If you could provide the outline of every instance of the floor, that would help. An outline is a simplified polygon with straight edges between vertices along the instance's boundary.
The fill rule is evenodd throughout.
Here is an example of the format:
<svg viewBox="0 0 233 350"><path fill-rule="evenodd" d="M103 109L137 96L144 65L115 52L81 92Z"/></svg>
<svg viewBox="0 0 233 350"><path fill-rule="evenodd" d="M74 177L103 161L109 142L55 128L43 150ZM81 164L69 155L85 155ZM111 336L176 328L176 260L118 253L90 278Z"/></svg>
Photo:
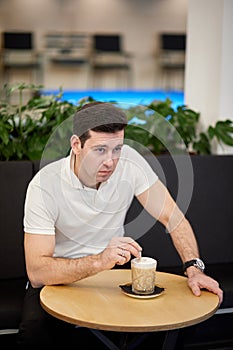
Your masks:
<svg viewBox="0 0 233 350"><path fill-rule="evenodd" d="M93 334L87 329L82 329L78 338L78 341L80 341L78 348L80 350L89 350L92 348L96 350L107 350L110 348L104 344ZM163 335L161 335L150 333L145 336L142 343L134 341L134 337L139 334L130 334L128 341L133 343L134 345L127 348L128 350L131 349L139 350L150 349L152 343L156 343L157 345L156 349L158 350L162 349ZM0 335L0 349L2 350L11 348L12 349L18 349L18 348L15 342L16 341L16 337L15 333L10 335ZM107 332L110 339L116 344L120 344L121 340L119 334L115 332ZM74 343L66 341L66 344L71 346L75 345Z"/></svg>
<svg viewBox="0 0 233 350"><path fill-rule="evenodd" d="M165 334L164 332L160 332L156 333L147 333L144 338L142 343L138 342L133 342L134 345L127 348L127 350L147 350L151 349L155 350L162 350L162 346ZM178 340L177 345L174 350L233 350L233 340L224 340L220 342L214 344L210 343L191 345L184 345ZM81 333L79 338L81 345L79 343L78 350L88 350L92 348L96 350L107 350L110 348L105 345L93 334L87 329L82 329ZM0 349L2 350L11 348L12 349L18 349L15 342L16 336L14 333L13 335L0 335ZM117 344L119 344L120 340L118 333L111 332L107 332L109 337L113 341ZM139 334L131 333L129 337L128 341L132 340ZM69 345L75 345L73 344L69 342Z"/></svg>

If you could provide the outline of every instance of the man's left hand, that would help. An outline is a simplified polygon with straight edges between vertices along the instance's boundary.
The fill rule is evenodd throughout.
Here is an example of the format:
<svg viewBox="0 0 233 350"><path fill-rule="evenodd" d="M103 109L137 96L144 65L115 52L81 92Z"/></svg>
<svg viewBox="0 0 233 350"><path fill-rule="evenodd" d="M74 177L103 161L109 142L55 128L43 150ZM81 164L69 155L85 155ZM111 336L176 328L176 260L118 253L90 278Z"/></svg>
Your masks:
<svg viewBox="0 0 233 350"><path fill-rule="evenodd" d="M193 270L187 273L188 277L188 284L190 288L195 296L200 296L202 291L200 290L205 289L217 295L218 295L220 304L222 303L223 297L223 292L221 288L220 289L219 284L217 281L203 273L199 271L194 267L196 271L194 272Z"/></svg>

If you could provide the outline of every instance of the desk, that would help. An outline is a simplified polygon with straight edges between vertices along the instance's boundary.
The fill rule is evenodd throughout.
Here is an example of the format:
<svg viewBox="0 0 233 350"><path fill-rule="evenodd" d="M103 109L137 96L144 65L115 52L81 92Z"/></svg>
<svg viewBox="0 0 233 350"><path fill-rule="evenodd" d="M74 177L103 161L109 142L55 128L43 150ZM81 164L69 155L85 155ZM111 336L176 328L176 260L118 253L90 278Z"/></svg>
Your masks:
<svg viewBox="0 0 233 350"><path fill-rule="evenodd" d="M195 297L187 285L187 281L186 277L176 275L167 273L157 272L156 277L156 284L165 288L165 292L161 295L152 299L138 299L130 297L124 294L119 286L131 281L131 270L115 269L102 272L96 275L68 285L50 286L45 286L41 291L40 297L42 306L48 313L57 318L75 325L91 328L96 335L104 340L99 330L123 332L143 332L170 331L196 324L205 320L212 316L218 308L219 300L217 296L207 291L203 291L201 297ZM171 350L177 336L177 332L167 332L168 336L164 348ZM110 349L117 349L116 345L112 345L106 340Z"/></svg>
<svg viewBox="0 0 233 350"><path fill-rule="evenodd" d="M32 81L35 85L42 84L43 78L43 58L41 53L35 51L30 49L26 50L5 49L2 54L3 79L5 83L10 83L10 75L11 71L18 70L24 71L27 70L32 74Z"/></svg>
<svg viewBox="0 0 233 350"><path fill-rule="evenodd" d="M122 51L118 52L110 52L108 51L101 52L97 52L93 53L90 60L93 83L92 84L93 88L97 88L103 85L103 79L105 74L113 73L117 81L117 85L120 86L120 81L126 83L122 84L128 88L132 87L132 65L131 61L132 57L131 54Z"/></svg>

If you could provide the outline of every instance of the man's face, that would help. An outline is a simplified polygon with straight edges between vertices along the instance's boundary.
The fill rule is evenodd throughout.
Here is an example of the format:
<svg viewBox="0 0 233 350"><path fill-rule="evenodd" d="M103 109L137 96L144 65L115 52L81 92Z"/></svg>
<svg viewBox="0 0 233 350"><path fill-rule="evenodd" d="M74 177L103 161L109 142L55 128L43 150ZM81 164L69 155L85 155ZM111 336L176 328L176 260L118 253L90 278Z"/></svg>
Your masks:
<svg viewBox="0 0 233 350"><path fill-rule="evenodd" d="M77 162L78 166L78 176L84 185L88 186L93 187L104 181L108 180L114 171L117 165L120 155L123 144L124 136L124 130L113 133L107 133L90 131L90 138L85 141L83 148L79 148L79 153L76 157Z"/></svg>

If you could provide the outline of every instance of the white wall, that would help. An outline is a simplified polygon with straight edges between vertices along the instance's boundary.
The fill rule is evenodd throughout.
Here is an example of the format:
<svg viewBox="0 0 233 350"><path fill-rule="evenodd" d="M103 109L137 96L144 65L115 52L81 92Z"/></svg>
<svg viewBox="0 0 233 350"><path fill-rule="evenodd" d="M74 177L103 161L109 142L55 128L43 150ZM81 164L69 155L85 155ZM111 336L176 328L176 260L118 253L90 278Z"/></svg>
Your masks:
<svg viewBox="0 0 233 350"><path fill-rule="evenodd" d="M205 132L210 124L213 127L218 120L233 120L232 102L233 92L233 43L232 39L233 27L233 0L189 0L188 5L187 35L188 39L187 44L185 80L185 103L191 108L200 112L201 116L201 127ZM216 148L216 153L232 153L232 149L224 145Z"/></svg>
<svg viewBox="0 0 233 350"><path fill-rule="evenodd" d="M44 42L43 37L46 32L55 31L77 31L89 33L103 32L122 33L124 40L124 46L125 50L133 54L133 88L141 89L158 88L163 87L158 62L158 33L163 32L186 32L187 6L187 0L10 0L0 1L0 31L19 30L29 30L35 32L36 36L36 46L38 50L43 49ZM87 72L78 68L73 68L65 69L60 67L55 69L50 66L45 67L44 83L45 87L52 88L56 88L61 85L65 88L77 89L90 87L87 78ZM115 80L108 81L108 86L102 86L108 88L115 87ZM174 80L175 88L180 89L180 83Z"/></svg>

